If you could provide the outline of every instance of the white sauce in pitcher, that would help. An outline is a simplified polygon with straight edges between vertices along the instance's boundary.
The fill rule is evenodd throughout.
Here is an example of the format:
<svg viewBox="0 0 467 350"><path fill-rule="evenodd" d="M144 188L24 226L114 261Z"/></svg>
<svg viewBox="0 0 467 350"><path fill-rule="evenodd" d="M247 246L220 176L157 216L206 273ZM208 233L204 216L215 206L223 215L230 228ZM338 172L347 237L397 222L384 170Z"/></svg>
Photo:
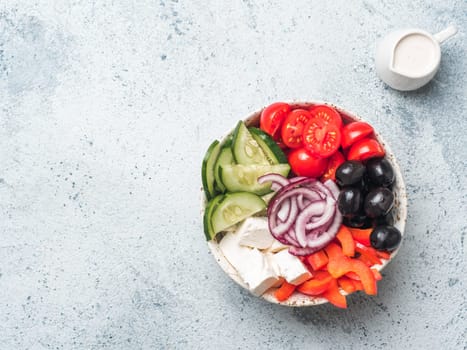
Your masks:
<svg viewBox="0 0 467 350"><path fill-rule="evenodd" d="M431 39L422 34L415 33L406 36L398 42L394 50L393 69L397 72L403 75L414 76L422 76L429 73L437 65L437 52L435 44L433 43Z"/></svg>

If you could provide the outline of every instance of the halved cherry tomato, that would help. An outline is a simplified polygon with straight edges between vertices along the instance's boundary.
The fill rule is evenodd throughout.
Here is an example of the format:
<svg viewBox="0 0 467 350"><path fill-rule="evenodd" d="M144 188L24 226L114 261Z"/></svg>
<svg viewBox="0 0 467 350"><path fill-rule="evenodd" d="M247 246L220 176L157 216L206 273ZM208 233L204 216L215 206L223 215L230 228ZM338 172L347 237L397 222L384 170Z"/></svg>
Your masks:
<svg viewBox="0 0 467 350"><path fill-rule="evenodd" d="M290 112L285 119L282 125L281 134L283 143L291 148L300 148L303 144L303 138L302 140L303 129L306 123L310 120L311 116L307 110L301 109L295 109Z"/></svg>
<svg viewBox="0 0 467 350"><path fill-rule="evenodd" d="M363 161L370 158L379 157L384 157L385 153L384 149L382 147L377 140L369 138L365 138L359 141L358 141L351 146L349 152L347 156L347 160L352 160Z"/></svg>
<svg viewBox="0 0 467 350"><path fill-rule="evenodd" d="M326 105L318 105L314 106L309 109L310 113L313 117L316 117L322 119L328 123L331 123L338 126L340 128L342 125L342 119L338 111L333 108Z"/></svg>
<svg viewBox="0 0 467 350"><path fill-rule="evenodd" d="M281 102L277 102L270 105L263 109L260 118L260 128L264 131L270 135L277 141L280 139L280 128L284 120L291 109L290 105L286 103Z"/></svg>
<svg viewBox="0 0 467 350"><path fill-rule="evenodd" d="M324 118L314 117L307 122L303 131L303 141L306 148L312 153L321 157L328 157L334 154L339 148L341 140L341 136L340 127L335 124L327 122Z"/></svg>
<svg viewBox="0 0 467 350"><path fill-rule="evenodd" d="M353 122L346 125L342 128L341 144L343 148L347 148L354 143L370 135L374 132L373 128L368 123L364 122L356 121L358 122Z"/></svg>
<svg viewBox="0 0 467 350"><path fill-rule="evenodd" d="M345 159L342 153L338 151L336 151L329 159L328 166L325 172L321 178L322 183L323 182L329 179L335 181L335 174L337 169L341 164L345 162Z"/></svg>
<svg viewBox="0 0 467 350"><path fill-rule="evenodd" d="M314 178L318 178L322 176L327 167L328 163L328 159L326 158L317 157L309 153L304 147L292 150L288 155L288 161L290 165L293 172L298 176L305 176Z"/></svg>

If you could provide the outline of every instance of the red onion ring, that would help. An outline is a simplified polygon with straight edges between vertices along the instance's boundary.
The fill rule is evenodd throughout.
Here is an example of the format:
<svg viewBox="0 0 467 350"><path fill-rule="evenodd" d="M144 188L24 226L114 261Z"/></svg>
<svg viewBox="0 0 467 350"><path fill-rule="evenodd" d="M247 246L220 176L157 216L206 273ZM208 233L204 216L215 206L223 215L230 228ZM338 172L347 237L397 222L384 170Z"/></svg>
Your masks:
<svg viewBox="0 0 467 350"><path fill-rule="evenodd" d="M269 174L259 178L258 182L262 183L272 181L272 188L277 191L268 206L268 222L270 231L275 238L284 244L290 245L289 252L294 255L305 255L310 254L326 246L335 236L342 222L342 216L337 208L336 200L339 194L339 187L331 180L327 180L324 184L315 179L300 177L289 179L277 174Z"/></svg>

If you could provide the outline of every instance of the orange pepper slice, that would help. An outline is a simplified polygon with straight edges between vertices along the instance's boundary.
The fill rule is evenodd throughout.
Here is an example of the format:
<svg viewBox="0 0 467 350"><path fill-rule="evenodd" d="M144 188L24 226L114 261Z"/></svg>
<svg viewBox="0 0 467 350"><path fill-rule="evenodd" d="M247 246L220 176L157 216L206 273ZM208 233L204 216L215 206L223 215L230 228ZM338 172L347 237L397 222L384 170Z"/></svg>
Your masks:
<svg viewBox="0 0 467 350"><path fill-rule="evenodd" d="M335 257L329 260L327 267L328 271L333 278L338 278L344 275L349 272L355 272L359 276L363 286L365 292L370 295L377 295L377 290L376 281L372 271L365 263L359 260L349 258L343 255Z"/></svg>
<svg viewBox="0 0 467 350"><path fill-rule="evenodd" d="M342 224L336 236L337 239L340 243L342 247L342 251L344 255L351 257L355 256L355 242L353 238L351 233L347 227L343 225Z"/></svg>
<svg viewBox="0 0 467 350"><path fill-rule="evenodd" d="M296 286L292 284L291 284L284 280L283 284L274 292L274 294L277 300L281 302L286 300L292 295L296 288Z"/></svg>

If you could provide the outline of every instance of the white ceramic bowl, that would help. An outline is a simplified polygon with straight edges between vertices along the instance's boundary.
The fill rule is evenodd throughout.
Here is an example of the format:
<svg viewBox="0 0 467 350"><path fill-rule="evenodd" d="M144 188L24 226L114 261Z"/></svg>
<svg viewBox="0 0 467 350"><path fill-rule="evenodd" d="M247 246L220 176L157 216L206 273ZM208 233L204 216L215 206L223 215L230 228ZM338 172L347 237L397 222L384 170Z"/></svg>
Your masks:
<svg viewBox="0 0 467 350"><path fill-rule="evenodd" d="M395 200L394 206L392 210L393 220L393 225L400 231L403 237L407 214L407 199L406 190L400 169L395 157L387 144L382 138L376 130L375 132L376 138L385 149L386 155L394 170L396 179L393 188ZM309 296L296 292L288 299L283 302L279 302L274 296L274 289L272 289L260 296L269 302L293 307L311 306L322 304L328 301L323 298ZM220 249L217 240L212 240L208 242L208 246L214 257L220 266L229 277L244 288L248 290L247 286L239 276L234 268L227 260ZM326 104L338 110L343 118L344 122L349 121L364 121L362 118L347 110L326 102L316 101L310 102L288 102L293 108L302 107L308 107L318 104ZM252 114L244 120L247 126L258 126L260 116L262 109ZM396 255L401 245L397 249L391 253L391 258L380 265L374 267L381 271ZM202 206L202 214L204 214L206 199L203 191Z"/></svg>

